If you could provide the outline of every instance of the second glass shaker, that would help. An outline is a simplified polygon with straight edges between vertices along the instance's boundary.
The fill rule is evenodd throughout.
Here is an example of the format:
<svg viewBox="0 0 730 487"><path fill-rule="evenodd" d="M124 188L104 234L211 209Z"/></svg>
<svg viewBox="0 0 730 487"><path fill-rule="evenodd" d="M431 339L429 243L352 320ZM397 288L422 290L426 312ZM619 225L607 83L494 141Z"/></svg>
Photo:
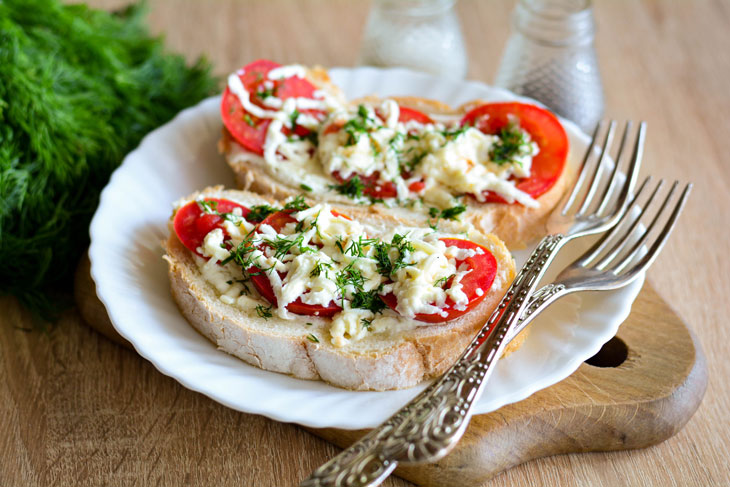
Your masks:
<svg viewBox="0 0 730 487"><path fill-rule="evenodd" d="M499 86L540 101L560 115L577 123L584 131L591 132L603 114L604 104L602 86L593 42L595 28L590 0L519 0L514 12L513 31L505 49L495 82Z"/></svg>

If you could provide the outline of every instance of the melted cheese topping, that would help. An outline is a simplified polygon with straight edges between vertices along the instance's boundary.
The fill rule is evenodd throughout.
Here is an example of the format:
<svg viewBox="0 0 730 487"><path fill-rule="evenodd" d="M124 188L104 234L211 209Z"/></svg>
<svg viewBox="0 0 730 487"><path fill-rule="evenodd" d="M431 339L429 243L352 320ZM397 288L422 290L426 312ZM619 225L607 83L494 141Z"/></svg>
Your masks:
<svg viewBox="0 0 730 487"><path fill-rule="evenodd" d="M464 309L469 300L460 282L471 270L457 263L484 251L447 246L441 238L465 238L461 235L439 233L429 229L403 228L370 238L377 231L358 222L333 213L327 204L320 205L290 214L296 221L287 224L278 231L269 225L263 224L257 227L242 218L225 219L224 229L217 228L208 233L198 251L209 259L195 258L203 277L220 293L220 301L250 311L254 308L269 307L269 303L254 291L246 271L255 265L266 276L276 298L277 306L270 311L278 317L287 320L301 320L301 316L288 312L287 305L298 300L307 305L329 306L334 302L342 308L331 320L329 328L332 345L340 347L361 339L372 333L385 333L429 324L415 320L417 314L439 313L449 298L457 309ZM367 304L367 298L376 299L392 292L399 302L396 311ZM391 273L382 270L383 252L393 269Z"/></svg>
<svg viewBox="0 0 730 487"><path fill-rule="evenodd" d="M425 205L444 209L459 204L455 197L468 194L483 202L488 192L495 192L509 203L517 202L527 207L538 207L537 201L516 187L514 178L529 178L533 158L539 151L537 144L531 141L528 133L518 128L524 142L508 161L493 159L492 152L501 136L485 134L474 128L460 129L457 119L447 123L422 124L412 120L406 123L399 122L400 109L394 100L388 99L378 106L361 105L349 107L322 89L314 92L315 99L295 98L282 100L274 96L266 96L262 102L270 111L253 104L237 73L228 78L229 89L239 98L245 110L257 117L273 119L267 130L263 158L241 153L234 154L234 159L262 164L284 182L297 187L303 183L316 191L333 191L336 182L331 174L337 172L344 181L356 175L370 178L376 175L379 184L392 183L396 190L398 204L422 200ZM301 65L290 65L277 68L269 72L267 83L292 76L304 78L307 70ZM311 137L285 136L282 129L293 129L295 124L318 133L318 146L314 145ZM325 116L318 118L300 112L307 109L320 110ZM333 126L341 130L327 130Z"/></svg>

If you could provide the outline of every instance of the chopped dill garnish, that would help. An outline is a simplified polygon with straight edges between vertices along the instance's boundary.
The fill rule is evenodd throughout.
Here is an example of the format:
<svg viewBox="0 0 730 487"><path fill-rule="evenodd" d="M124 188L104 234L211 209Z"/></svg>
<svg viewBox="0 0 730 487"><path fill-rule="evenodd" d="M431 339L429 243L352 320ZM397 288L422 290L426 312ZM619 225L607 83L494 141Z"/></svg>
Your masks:
<svg viewBox="0 0 730 487"><path fill-rule="evenodd" d="M303 244L304 234L300 233L290 238L277 234L272 241L270 238L263 241L274 250L274 257L277 259L281 259L291 252L293 249L297 249L300 254L306 252L315 253L319 250L317 249Z"/></svg>
<svg viewBox="0 0 730 487"><path fill-rule="evenodd" d="M356 291L362 290L365 282L365 278L360 270L354 268L355 261L353 261L335 275L335 283L340 291L341 298L344 298L347 285L348 286L352 286Z"/></svg>
<svg viewBox="0 0 730 487"><path fill-rule="evenodd" d="M344 124L343 129L348 137L345 145L348 146L354 145L358 142L361 135L368 133L371 128L373 128L374 120L370 118L369 113L365 105L361 104L358 107L357 116L349 120Z"/></svg>
<svg viewBox="0 0 730 487"><path fill-rule="evenodd" d="M453 207L442 210L441 209L440 218L453 220L457 218L457 216L465 212L466 210L466 206L461 204Z"/></svg>
<svg viewBox="0 0 730 487"><path fill-rule="evenodd" d="M265 88L261 90L256 92L256 94L259 98L263 100L264 99L275 96L276 86L273 86L269 88ZM295 111L295 113L299 113L296 110Z"/></svg>
<svg viewBox="0 0 730 487"><path fill-rule="evenodd" d="M217 201L197 200L196 202L202 211L208 214L218 214L217 210L217 206L218 202Z"/></svg>
<svg viewBox="0 0 730 487"><path fill-rule="evenodd" d="M312 191L312 188L309 186L303 183L301 185L300 183L300 188L305 191L310 192Z"/></svg>
<svg viewBox="0 0 730 487"><path fill-rule="evenodd" d="M273 316L271 312L272 306L266 307L262 305L257 305L255 309L258 316L262 318L267 319Z"/></svg>
<svg viewBox="0 0 730 487"><path fill-rule="evenodd" d="M305 201L303 196L299 195L289 202L285 204L284 209L287 210L301 211L311 208Z"/></svg>
<svg viewBox="0 0 730 487"><path fill-rule="evenodd" d="M266 204L257 205L250 208L250 212L246 215L246 219L251 222L259 222L263 220L270 215L280 210L279 208L273 207Z"/></svg>
<svg viewBox="0 0 730 487"><path fill-rule="evenodd" d="M390 243L386 242L380 242L375 245L375 259L378 270L381 275L388 277L400 269L411 264L405 261L406 256L406 252L412 252L415 250L412 244L408 241L404 235L396 234ZM395 253L395 259L391 259L391 253Z"/></svg>
<svg viewBox="0 0 730 487"><path fill-rule="evenodd" d="M524 132L515 123L511 123L501 129L498 135L498 139L492 146L490 150L489 155L491 162L500 165L507 163L518 163L517 158L531 154L531 146Z"/></svg>
<svg viewBox="0 0 730 487"><path fill-rule="evenodd" d="M222 266L232 261L239 265L244 271L253 266L257 264L254 261L252 253L257 249L253 244L253 235L251 232L235 249L231 249L229 257L220 262Z"/></svg>
<svg viewBox="0 0 730 487"><path fill-rule="evenodd" d="M252 127L255 127L256 125L249 113L244 113L243 116L243 118L246 124Z"/></svg>
<svg viewBox="0 0 730 487"><path fill-rule="evenodd" d="M350 245L346 248L345 252L355 257L364 257L365 255L363 248L371 245L379 241L376 239L369 239L359 236L357 240L352 239ZM337 247L341 249L341 245L340 241L336 241L340 245Z"/></svg>
<svg viewBox="0 0 730 487"><path fill-rule="evenodd" d="M434 282L434 287L439 287L444 288L444 287L450 279L454 278L456 274L452 274L439 279Z"/></svg>
<svg viewBox="0 0 730 487"><path fill-rule="evenodd" d="M467 130L473 126L467 123L452 130L445 130L440 133L447 139L455 139L467 131Z"/></svg>
<svg viewBox="0 0 730 487"><path fill-rule="evenodd" d="M359 198L363 198L363 191L365 186L357 174L348 180L340 184L333 185L329 185L329 188L335 190L341 194L353 199Z"/></svg>
<svg viewBox="0 0 730 487"><path fill-rule="evenodd" d="M291 128L292 131L296 130L297 126L297 121L300 115L300 112L296 108L291 114L290 116Z"/></svg>
<svg viewBox="0 0 730 487"><path fill-rule="evenodd" d="M318 343L320 342L318 338L313 334L310 333L307 337L308 340L314 343Z"/></svg>
<svg viewBox="0 0 730 487"><path fill-rule="evenodd" d="M310 273L310 277L319 277L324 271L325 277L328 277L327 269L332 269L332 265L330 263L318 261L317 263Z"/></svg>
<svg viewBox="0 0 730 487"><path fill-rule="evenodd" d="M379 288L369 291L358 290L353 293L351 304L352 308L365 309L375 313L381 312L386 306L379 294L382 289L382 284Z"/></svg>
<svg viewBox="0 0 730 487"><path fill-rule="evenodd" d="M429 208L429 216L432 218L436 218L436 221L429 220L428 224L431 228L435 230L439 219L457 220L459 215L465 212L467 208L464 204L460 204L453 207L440 210L434 207Z"/></svg>

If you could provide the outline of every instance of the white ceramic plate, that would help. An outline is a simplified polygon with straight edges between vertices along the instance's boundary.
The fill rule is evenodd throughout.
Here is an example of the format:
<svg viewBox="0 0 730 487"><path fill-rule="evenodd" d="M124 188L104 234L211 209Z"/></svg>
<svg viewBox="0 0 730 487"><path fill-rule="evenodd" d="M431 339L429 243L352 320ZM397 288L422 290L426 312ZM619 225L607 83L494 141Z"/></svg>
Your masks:
<svg viewBox="0 0 730 487"><path fill-rule="evenodd" d="M173 121L149 134L115 172L102 194L100 204L91 225L91 272L98 294L118 332L163 373L231 408L313 427L363 428L376 426L416 395L423 387L391 392L350 392L320 382L300 380L255 368L221 351L192 328L180 314L169 292L166 263L162 259L161 241L165 238L173 201L209 185L222 184L233 188L233 176L215 147L220 134L219 100L216 96L180 113ZM499 363L475 412L484 413L524 398L567 377L616 333L619 324L627 317L644 277L618 291L585 294L560 301L537 319L523 347ZM518 98L513 94L478 83L446 80L401 69L332 69L329 74L350 98L371 94L386 95L420 95L457 105L473 99L506 100ZM572 160L584 152L588 138L571 123L565 122L572 146ZM579 242L564 250L563 263L580 251ZM517 253L518 266L524 261L527 251Z"/></svg>

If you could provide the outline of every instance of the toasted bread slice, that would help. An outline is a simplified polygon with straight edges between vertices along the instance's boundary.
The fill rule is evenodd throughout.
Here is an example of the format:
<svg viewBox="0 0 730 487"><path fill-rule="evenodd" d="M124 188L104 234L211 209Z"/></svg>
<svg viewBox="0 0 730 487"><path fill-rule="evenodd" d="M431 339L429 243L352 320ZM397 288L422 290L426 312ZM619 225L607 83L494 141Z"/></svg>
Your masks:
<svg viewBox="0 0 730 487"><path fill-rule="evenodd" d="M165 244L172 294L185 318L201 333L217 345L220 349L262 369L288 374L303 379L322 380L339 387L356 390L383 390L407 388L443 373L457 358L487 320L514 278L514 261L503 243L491 235L480 235L478 242L490 249L498 264L497 278L483 300L473 310L454 320L440 324L426 324L418 321L417 326L396 327L380 333L374 333L339 348L331 344L329 328L332 319L314 316L294 315L294 319L283 319L276 316L262 317L256 311L256 305L269 305L255 291L233 303L222 299L222 294L215 284L207 280L201 270L204 260L187 249L178 238L171 226L171 234ZM272 199L244 191L226 191L216 186L181 200L181 204L202 197L226 198L244 205L274 204ZM336 210L376 230L400 226L399 219L350 207ZM516 350L525 338L524 332L508 345L507 353Z"/></svg>
<svg viewBox="0 0 730 487"><path fill-rule="evenodd" d="M496 234L510 248L522 248L530 241L544 234L547 217L560 200L571 178L569 171L566 166L557 182L546 192L536 199L538 206L528 207L519 204L481 203L471 198L465 198L461 201L468 208L461 217L483 232ZM250 153L231 137L225 127L219 143L219 149L234 172L237 186L241 189L252 191L278 199L285 199L302 193L302 175L292 173L286 167L273 168L260 156ZM420 97L404 96L392 98L402 106L417 109L436 119L458 119L470 110L481 104L480 100L471 101L457 108L453 108L441 102ZM327 185L336 183L331 175L325 173L318 163L306 169L306 178L314 178L319 184L314 191L316 199L346 206L356 205L351 198L339 194ZM423 226L429 223L428 207L389 207L381 203L375 203L370 206L370 212L394 215L414 226ZM343 97L338 88L334 86L323 69L315 68L308 71L308 80L342 101ZM381 101L375 95L352 101L354 105L365 102L375 105Z"/></svg>

